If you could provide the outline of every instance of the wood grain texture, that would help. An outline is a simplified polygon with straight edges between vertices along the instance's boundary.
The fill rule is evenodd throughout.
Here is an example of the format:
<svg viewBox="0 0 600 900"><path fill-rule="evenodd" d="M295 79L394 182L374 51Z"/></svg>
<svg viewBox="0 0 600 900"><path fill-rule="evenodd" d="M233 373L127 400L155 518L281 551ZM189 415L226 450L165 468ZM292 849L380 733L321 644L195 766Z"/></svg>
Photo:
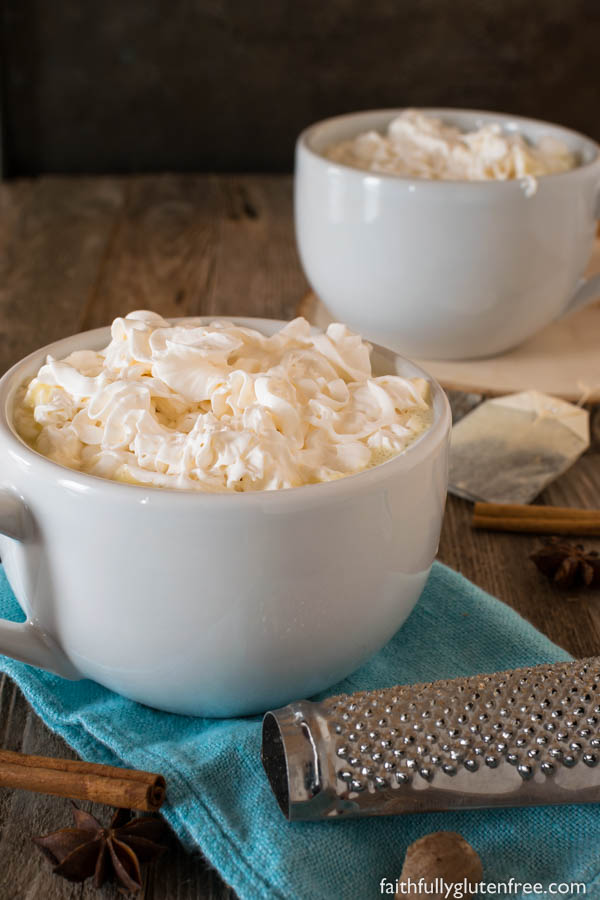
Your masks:
<svg viewBox="0 0 600 900"><path fill-rule="evenodd" d="M26 181L0 185L0 370L4 370L26 354L47 343L82 330L81 311L93 288L109 244L117 213L123 202L123 186L115 179L70 179L49 177L40 182Z"/></svg>
<svg viewBox="0 0 600 900"><path fill-rule="evenodd" d="M123 206L117 217L109 255L86 305L82 323L85 329L109 324L115 316L140 308L151 308L166 316L207 315L260 315L286 318L292 316L298 299L307 286L300 270L296 252L291 214L291 179L285 176L181 176L165 175L133 178L128 183Z"/></svg>
<svg viewBox="0 0 600 900"><path fill-rule="evenodd" d="M116 314L146 305L165 315L234 314L290 317L307 286L298 263L293 236L291 178L278 176L165 176L124 179L51 178L5 184L0 191L0 371L30 350L67 333L108 323ZM535 536L476 532L470 527L471 503L449 497L438 558L520 612L549 637L578 657L600 653L600 593L582 591L565 594L547 583L527 557L540 543ZM51 876L47 861L32 847L29 836L56 829L69 821L68 803L56 798L34 796L22 791L0 790L0 900L88 900L97 895L89 886L75 886ZM170 853L146 874L144 897L159 900L234 900L234 896L199 855L187 855L174 838ZM0 677L0 747L48 756L75 757L62 740L48 732L9 679ZM593 448L542 495L541 501L561 506L600 507L600 417L596 406L592 419ZM454 415L461 416L481 400L477 395L452 395ZM105 900L117 900L117 890L107 887L99 894ZM106 808L85 806L106 820ZM586 539L585 544L600 548L600 542Z"/></svg>

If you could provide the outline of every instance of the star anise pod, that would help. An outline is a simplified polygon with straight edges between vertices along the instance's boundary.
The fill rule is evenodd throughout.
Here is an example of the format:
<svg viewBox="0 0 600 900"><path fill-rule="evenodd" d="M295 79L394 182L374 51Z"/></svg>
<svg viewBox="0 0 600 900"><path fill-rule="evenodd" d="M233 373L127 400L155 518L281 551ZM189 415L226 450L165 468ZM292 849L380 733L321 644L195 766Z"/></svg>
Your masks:
<svg viewBox="0 0 600 900"><path fill-rule="evenodd" d="M35 842L54 864L53 872L75 882L82 882L93 875L95 888L100 888L107 880L116 879L125 892L138 893L142 885L140 864L157 858L166 848L159 843L166 827L161 819L149 816L131 818L129 810L119 809L115 812L109 826L104 828L94 816L80 809L73 803L74 827L66 827L47 835L35 838Z"/></svg>
<svg viewBox="0 0 600 900"><path fill-rule="evenodd" d="M595 551L586 550L582 544L575 545L557 538L553 538L530 556L539 570L557 585L564 588L577 587L600 587L600 555Z"/></svg>

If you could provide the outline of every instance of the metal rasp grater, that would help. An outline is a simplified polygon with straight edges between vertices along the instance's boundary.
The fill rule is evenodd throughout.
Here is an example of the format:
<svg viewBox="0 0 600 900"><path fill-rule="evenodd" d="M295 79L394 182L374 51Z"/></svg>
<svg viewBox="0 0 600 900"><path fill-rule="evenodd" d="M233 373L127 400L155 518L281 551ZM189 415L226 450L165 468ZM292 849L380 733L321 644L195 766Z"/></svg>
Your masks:
<svg viewBox="0 0 600 900"><path fill-rule="evenodd" d="M264 715L262 738L262 762L279 806L290 821L455 809L600 801L600 657L423 684L405 685L332 697L320 703L300 701Z"/></svg>

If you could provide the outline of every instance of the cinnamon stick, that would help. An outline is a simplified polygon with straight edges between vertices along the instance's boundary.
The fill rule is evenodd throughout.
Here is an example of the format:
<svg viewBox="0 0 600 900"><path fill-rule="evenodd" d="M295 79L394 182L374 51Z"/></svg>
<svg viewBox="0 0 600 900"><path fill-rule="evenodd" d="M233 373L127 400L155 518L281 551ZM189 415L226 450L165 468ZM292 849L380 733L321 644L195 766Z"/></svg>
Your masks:
<svg viewBox="0 0 600 900"><path fill-rule="evenodd" d="M583 509L534 505L475 503L472 523L473 527L491 530L545 534L562 534L600 536L600 510Z"/></svg>
<svg viewBox="0 0 600 900"><path fill-rule="evenodd" d="M58 759L22 754L0 749L0 786L25 789L37 792L102 803L117 807L145 811L157 811L165 799L165 779L159 774L89 763L77 760Z"/></svg>

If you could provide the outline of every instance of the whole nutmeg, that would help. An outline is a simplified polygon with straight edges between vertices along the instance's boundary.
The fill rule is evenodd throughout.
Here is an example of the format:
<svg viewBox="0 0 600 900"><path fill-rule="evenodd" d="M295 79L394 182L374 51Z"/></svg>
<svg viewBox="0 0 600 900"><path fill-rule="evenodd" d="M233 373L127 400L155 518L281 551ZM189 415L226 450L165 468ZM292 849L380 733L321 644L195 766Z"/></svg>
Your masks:
<svg viewBox="0 0 600 900"><path fill-rule="evenodd" d="M443 885L463 883L474 885L482 880L483 870L480 858L471 845L457 832L441 831L426 835L410 845L407 851L396 894L397 898L415 895L425 895L432 900L446 900L447 895Z"/></svg>

